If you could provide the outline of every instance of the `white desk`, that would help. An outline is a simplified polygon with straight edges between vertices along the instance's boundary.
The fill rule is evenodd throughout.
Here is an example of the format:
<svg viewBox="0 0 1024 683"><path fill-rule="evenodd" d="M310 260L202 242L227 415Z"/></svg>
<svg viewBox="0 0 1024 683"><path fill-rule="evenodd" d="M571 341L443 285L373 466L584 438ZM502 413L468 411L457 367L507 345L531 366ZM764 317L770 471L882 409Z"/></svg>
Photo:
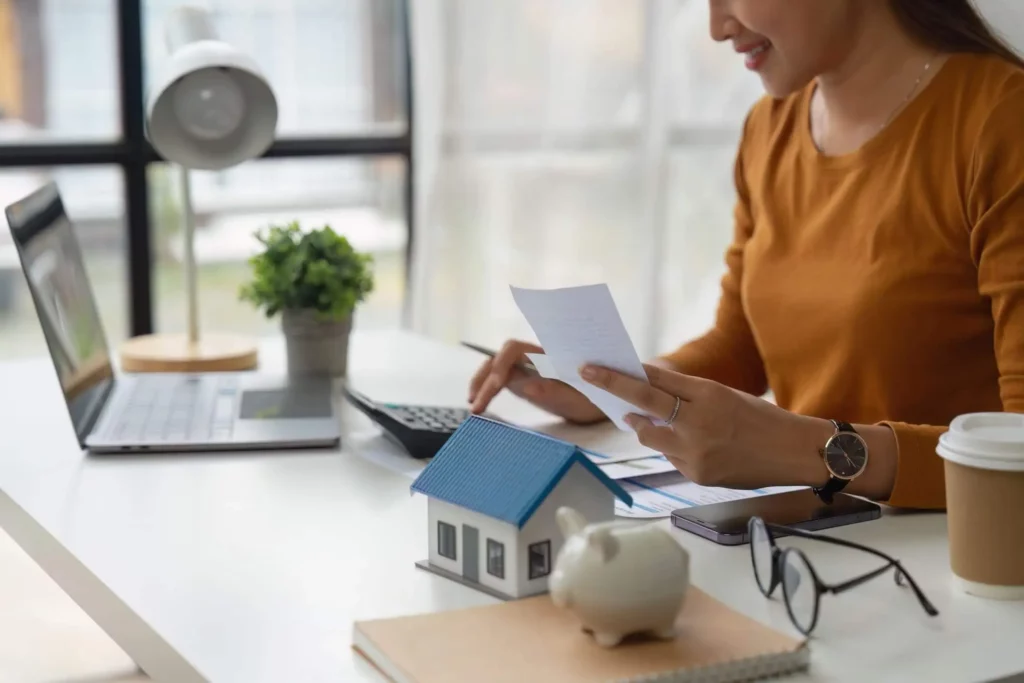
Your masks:
<svg viewBox="0 0 1024 683"><path fill-rule="evenodd" d="M0 524L154 679L162 681L331 682L379 679L350 648L352 620L487 604L492 598L413 568L426 554L425 502L409 493L410 479L359 456L360 448L389 448L381 438L367 438L370 421L348 408L343 416L347 434L342 451L200 455L87 457L78 451L48 359L0 365ZM812 672L790 680L923 681L981 681L1024 671L1024 604L981 601L958 594L949 581L944 515L898 515L832 532L899 556L941 612L939 619L927 619L910 592L896 587L889 575L839 597L824 595L820 622L812 646ZM466 350L444 347L403 333L355 335L352 346L351 377L356 385L377 398L462 404L469 375L480 359ZM781 629L791 629L782 604L765 600L754 585L747 548L725 548L677 531L692 555L694 583L749 615ZM803 545L826 580L839 579L874 566L874 559L821 544L784 540ZM539 414L511 397L503 396L494 411L533 424ZM268 368L280 363L280 345L269 344L262 359Z"/></svg>

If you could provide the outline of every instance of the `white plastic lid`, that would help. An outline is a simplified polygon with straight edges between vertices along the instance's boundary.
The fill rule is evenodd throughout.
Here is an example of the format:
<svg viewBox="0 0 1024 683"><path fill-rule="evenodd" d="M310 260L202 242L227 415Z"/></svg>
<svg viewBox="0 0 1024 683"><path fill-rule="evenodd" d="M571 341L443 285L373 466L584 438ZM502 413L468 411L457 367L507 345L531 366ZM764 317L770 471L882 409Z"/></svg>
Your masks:
<svg viewBox="0 0 1024 683"><path fill-rule="evenodd" d="M1024 471L1024 414L1008 413L974 413L960 416L954 419L948 431L940 437L937 453L945 459L967 466L991 470Z"/></svg>

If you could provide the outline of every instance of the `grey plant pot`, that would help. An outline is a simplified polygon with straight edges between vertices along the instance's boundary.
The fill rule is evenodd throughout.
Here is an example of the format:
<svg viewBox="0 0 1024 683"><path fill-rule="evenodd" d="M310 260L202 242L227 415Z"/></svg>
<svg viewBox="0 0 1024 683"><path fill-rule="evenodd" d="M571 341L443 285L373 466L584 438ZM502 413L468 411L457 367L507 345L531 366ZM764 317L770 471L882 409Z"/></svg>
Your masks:
<svg viewBox="0 0 1024 683"><path fill-rule="evenodd" d="M315 311L310 309L287 309L282 312L282 328L286 342L288 372L292 375L303 376L315 375L337 377L344 377L347 371L348 346L352 323L352 315L338 321L317 319Z"/></svg>

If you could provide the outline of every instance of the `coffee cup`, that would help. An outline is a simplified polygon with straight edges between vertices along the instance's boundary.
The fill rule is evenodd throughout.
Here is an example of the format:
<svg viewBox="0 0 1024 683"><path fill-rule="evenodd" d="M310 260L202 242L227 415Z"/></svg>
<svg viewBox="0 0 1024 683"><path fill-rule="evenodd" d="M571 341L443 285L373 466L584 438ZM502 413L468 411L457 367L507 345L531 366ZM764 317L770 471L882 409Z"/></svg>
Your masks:
<svg viewBox="0 0 1024 683"><path fill-rule="evenodd" d="M1009 413L974 413L960 416L953 420L948 431L940 437L937 452L944 460L950 560L955 580L966 593L980 597L1011 600L1024 599L1024 415Z"/></svg>

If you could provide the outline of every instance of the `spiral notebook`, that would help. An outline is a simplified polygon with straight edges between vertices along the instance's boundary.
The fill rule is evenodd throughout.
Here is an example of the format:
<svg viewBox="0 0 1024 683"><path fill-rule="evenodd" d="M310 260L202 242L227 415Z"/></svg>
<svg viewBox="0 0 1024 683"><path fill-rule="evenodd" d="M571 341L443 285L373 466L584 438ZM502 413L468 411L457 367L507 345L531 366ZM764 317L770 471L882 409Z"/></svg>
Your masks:
<svg viewBox="0 0 1024 683"><path fill-rule="evenodd" d="M521 683L590 683L598 681L727 683L754 680L801 671L810 664L806 641L791 638L742 615L691 586L677 622L679 636L669 641L639 638L629 639L615 648L603 649L582 631L574 615L555 606L547 595L480 607L437 613L355 622L352 646L394 683Z"/></svg>

